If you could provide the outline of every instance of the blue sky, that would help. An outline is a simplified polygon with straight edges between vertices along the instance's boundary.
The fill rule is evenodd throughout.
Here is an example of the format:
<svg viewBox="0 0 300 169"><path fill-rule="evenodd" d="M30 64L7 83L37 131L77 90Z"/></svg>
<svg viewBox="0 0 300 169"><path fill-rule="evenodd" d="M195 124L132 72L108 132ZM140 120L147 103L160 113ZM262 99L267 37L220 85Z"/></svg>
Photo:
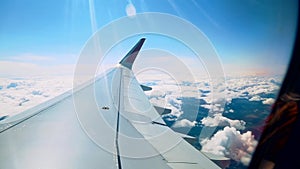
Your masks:
<svg viewBox="0 0 300 169"><path fill-rule="evenodd" d="M205 1L189 0L191 1L175 0L144 0L140 1L120 0L105 1L95 0L56 0L46 1L24 0L20 1L14 0L5 0L0 2L0 62L2 61L29 63L40 65L48 65L75 64L78 56L85 43L92 35L94 31L121 17L126 17L126 5L133 4L137 13L150 12L155 12L166 13L180 17L192 23L206 35L212 43L216 49L226 70L236 71L244 69L255 71L265 70L271 72L282 73L289 60L289 56L294 38L298 8L297 1L293 0L285 1L253 1L248 0L242 1L238 0L218 1L217 0ZM94 9L95 19L92 23L91 17ZM95 8L90 8L93 2ZM162 50L168 46L161 46Z"/></svg>

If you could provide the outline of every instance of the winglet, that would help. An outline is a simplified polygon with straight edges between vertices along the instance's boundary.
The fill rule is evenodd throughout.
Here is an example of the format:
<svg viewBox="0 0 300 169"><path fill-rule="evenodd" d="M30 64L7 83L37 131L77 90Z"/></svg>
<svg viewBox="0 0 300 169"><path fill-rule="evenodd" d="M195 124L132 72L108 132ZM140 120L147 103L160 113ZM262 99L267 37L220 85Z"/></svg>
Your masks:
<svg viewBox="0 0 300 169"><path fill-rule="evenodd" d="M138 41L138 42L127 54L119 63L124 66L130 69L132 69L132 66L142 46L145 40L145 38L143 38Z"/></svg>

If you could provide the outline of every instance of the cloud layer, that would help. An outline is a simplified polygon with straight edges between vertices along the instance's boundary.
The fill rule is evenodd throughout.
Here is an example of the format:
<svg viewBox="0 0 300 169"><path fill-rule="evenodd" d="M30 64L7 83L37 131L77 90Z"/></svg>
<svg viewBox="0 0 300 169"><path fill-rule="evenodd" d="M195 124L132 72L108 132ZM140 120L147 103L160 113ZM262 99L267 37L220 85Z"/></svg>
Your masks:
<svg viewBox="0 0 300 169"><path fill-rule="evenodd" d="M20 78L16 79L4 78L0 78L0 108L1 106L0 116L7 115L14 115L39 104L48 100L72 88L72 83L73 79L70 77L64 77L58 76L60 77L36 78L24 79Z"/></svg>

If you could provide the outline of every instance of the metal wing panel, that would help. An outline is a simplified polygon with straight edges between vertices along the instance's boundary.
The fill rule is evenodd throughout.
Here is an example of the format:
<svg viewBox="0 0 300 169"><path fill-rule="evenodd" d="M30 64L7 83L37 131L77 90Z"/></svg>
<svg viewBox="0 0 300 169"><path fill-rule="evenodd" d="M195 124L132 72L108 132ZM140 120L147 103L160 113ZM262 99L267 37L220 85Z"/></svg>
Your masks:
<svg viewBox="0 0 300 169"><path fill-rule="evenodd" d="M103 168L116 168L113 154L104 151L91 141L83 131L77 119L75 111L73 107L73 102L71 97L68 97L55 105L56 106L49 107L37 115L1 133L0 134L0 168L19 169L32 169L36 168L51 169L71 169L76 168L81 169L92 168L98 168L98 166L103 166Z"/></svg>
<svg viewBox="0 0 300 169"><path fill-rule="evenodd" d="M155 168L166 169L172 168L168 165L166 163L163 156L161 156L159 152L145 139L144 138L128 120L122 117L120 119L120 130L119 143L121 159L122 168L129 168L127 169L136 168L151 169Z"/></svg>

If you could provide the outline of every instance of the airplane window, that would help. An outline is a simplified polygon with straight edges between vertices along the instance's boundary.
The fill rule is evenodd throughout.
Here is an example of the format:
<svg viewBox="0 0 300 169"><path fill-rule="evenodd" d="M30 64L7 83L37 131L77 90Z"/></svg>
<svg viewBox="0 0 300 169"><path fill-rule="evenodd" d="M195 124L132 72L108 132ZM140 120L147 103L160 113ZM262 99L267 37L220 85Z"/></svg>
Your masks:
<svg viewBox="0 0 300 169"><path fill-rule="evenodd" d="M146 39L132 67L136 79L128 82L128 91L133 91L129 86L138 82L140 88L134 91L143 90L151 104L167 126L177 133L182 134L184 139L196 149L207 156L221 168L234 169L246 169L249 165L257 147L273 137L283 137L275 134L282 129L272 126L280 122L272 119L282 114L274 113L274 107L283 107L285 103L289 104L285 109L295 109L300 96L289 92L284 94L282 87L286 87L293 83L284 82L290 62L296 37L298 19L298 1L254 1L250 0L242 1L235 0L223 1L184 1L172 0L164 1L154 0L148 1L126 0L118 1L70 0L36 1L32 0L16 1L0 1L0 124L68 91L72 93L72 87L79 87L87 81L93 79L115 67L131 48L142 38ZM106 99L117 97L114 91L118 88L106 85L116 77L110 77L103 83L112 96ZM273 157L271 149L263 158L274 168L277 156ZM97 101L98 107L113 112L117 106ZM298 111L281 110L290 120L286 125L292 124L296 121L295 114L287 114L286 111L293 113ZM136 97L141 97L128 92L121 96L135 98L128 104L137 104ZM95 86L95 99L103 99L97 93L102 92L103 87ZM148 122L148 115L131 116ZM278 102L277 98L283 99L283 102ZM266 125L269 133L264 132ZM255 154L266 149L261 148ZM294 86L300 85L297 80ZM286 99L294 101L286 103ZM137 105L136 110L140 110Z"/></svg>

